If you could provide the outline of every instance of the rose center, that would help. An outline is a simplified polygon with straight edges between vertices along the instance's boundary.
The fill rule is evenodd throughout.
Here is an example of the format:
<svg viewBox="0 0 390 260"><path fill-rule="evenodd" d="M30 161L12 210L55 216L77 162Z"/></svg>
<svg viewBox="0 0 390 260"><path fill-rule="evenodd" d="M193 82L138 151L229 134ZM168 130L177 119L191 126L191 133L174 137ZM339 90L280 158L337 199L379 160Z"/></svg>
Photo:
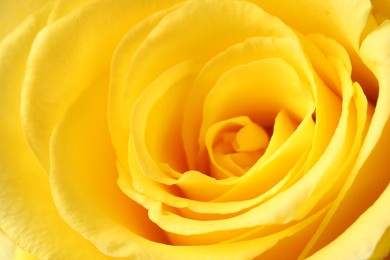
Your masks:
<svg viewBox="0 0 390 260"><path fill-rule="evenodd" d="M218 179L222 179L236 176L240 176L246 172L264 153L269 143L269 136L266 130L248 118L249 117L238 117L216 123L209 128L206 135L206 145L209 158L209 175Z"/></svg>

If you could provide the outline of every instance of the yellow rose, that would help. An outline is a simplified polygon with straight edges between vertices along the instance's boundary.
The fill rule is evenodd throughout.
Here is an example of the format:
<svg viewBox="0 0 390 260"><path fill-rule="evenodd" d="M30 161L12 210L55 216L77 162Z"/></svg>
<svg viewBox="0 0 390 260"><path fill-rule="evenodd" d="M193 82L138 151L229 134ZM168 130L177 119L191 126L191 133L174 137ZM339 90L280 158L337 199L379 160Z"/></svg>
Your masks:
<svg viewBox="0 0 390 260"><path fill-rule="evenodd" d="M0 3L0 230L17 245L15 258L62 259L319 259L380 259L389 254L390 240L390 25L390 2L385 0L325 0L244 1L236 0L148 0L46 0L15 1L5 0Z"/></svg>

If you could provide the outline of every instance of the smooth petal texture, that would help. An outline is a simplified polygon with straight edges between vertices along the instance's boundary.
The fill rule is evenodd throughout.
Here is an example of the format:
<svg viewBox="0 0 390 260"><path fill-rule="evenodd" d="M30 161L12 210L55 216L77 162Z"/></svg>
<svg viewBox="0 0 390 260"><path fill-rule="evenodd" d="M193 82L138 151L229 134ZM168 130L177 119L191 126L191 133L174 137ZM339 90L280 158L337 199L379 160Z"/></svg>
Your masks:
<svg viewBox="0 0 390 260"><path fill-rule="evenodd" d="M20 103L21 87L26 67L26 61L33 41L36 35L45 23L51 6L47 7L28 19L2 42L0 46L0 75L1 79L0 112L1 123L0 132L0 186L0 196L1 200L0 207L0 221L1 229L21 247L27 251L42 259L59 258L81 258L92 257L98 259L105 259L92 244L84 239L67 225L60 217L52 201L49 183L44 171L29 148L22 129L20 119Z"/></svg>
<svg viewBox="0 0 390 260"><path fill-rule="evenodd" d="M232 69L224 74L210 91L205 99L202 126L199 139L204 140L204 131L208 128L211 123L230 118L244 115L248 116L260 125L267 127L272 126L275 117L280 110L284 110L299 121L314 111L314 104L309 92L292 67L281 59L271 58L242 65ZM279 96L279 91L285 94ZM281 73L285 77L278 77Z"/></svg>
<svg viewBox="0 0 390 260"><path fill-rule="evenodd" d="M390 206L390 170L388 166L390 135L390 26L387 0L264 1L260 0L170 0L166 1L54 0L45 4L39 0L35 3L27 1L25 6L39 12L14 29L27 12L20 8L11 20L1 15L0 37L7 34L0 44L0 229L17 244L15 258L72 259L184 259L302 259L307 257L317 259L376 259L389 254ZM13 6L5 1L0 5L9 15Z"/></svg>
<svg viewBox="0 0 390 260"><path fill-rule="evenodd" d="M388 206L390 199L390 187L389 185L383 193L367 211L360 216L356 222L351 226L339 237L324 248L307 259L326 259L339 257L342 259L369 259L373 254L376 246L390 225L390 210Z"/></svg>
<svg viewBox="0 0 390 260"><path fill-rule="evenodd" d="M231 190L216 199L216 201L233 201L246 200L260 197L280 182L285 176L288 177L290 173L297 169L293 168L299 161L302 156L305 156L305 152L310 149L312 138L314 131L314 123L311 117L306 117L291 136L285 142L279 149L269 155L267 153L257 161ZM283 161L283 165L279 164Z"/></svg>
<svg viewBox="0 0 390 260"><path fill-rule="evenodd" d="M108 69L112 53L124 33L135 24L156 10L169 6L170 2L147 3L143 1L117 1L113 5L111 1L101 0L84 6L49 25L39 34L33 45L28 62L29 69L24 82L22 97L22 120L28 141L42 165L48 172L49 166L49 143L53 129L62 117L70 103L88 86L96 79L96 75L99 75Z"/></svg>
<svg viewBox="0 0 390 260"><path fill-rule="evenodd" d="M163 74L148 86L138 99L133 108L131 116L130 131L131 131L128 150L129 150L129 167L133 175L147 176L152 180L163 183L171 183L175 180L159 169L158 162L178 167L185 170L187 165L181 165L185 159L180 138L176 141L180 137L182 116L183 102L185 100L186 90L191 83L191 78L199 69L201 62L197 61L189 61L177 65ZM140 167L140 173L135 168ZM165 140L170 142L164 144Z"/></svg>
<svg viewBox="0 0 390 260"><path fill-rule="evenodd" d="M362 0L328 0L324 1L298 0L299 1L292 0L284 1L250 0L263 7L265 11L280 18L284 22L298 31L305 34L316 33L321 34L327 37L334 39L345 47L354 65L352 77L355 80L360 82L365 92L372 101L375 101L378 95L378 90L375 84L376 80L372 73L365 65L360 58L358 53L360 46L362 40L368 32L377 26L371 14L372 8L370 1Z"/></svg>
<svg viewBox="0 0 390 260"><path fill-rule="evenodd" d="M370 260L372 260L380 258L384 258L390 254L390 229L388 228L386 232L382 237L380 241L377 244L374 253L371 255Z"/></svg>
<svg viewBox="0 0 390 260"><path fill-rule="evenodd" d="M390 68L389 51L390 42L389 23L386 22L364 40L361 49L363 59L373 71L378 79L380 90L377 105L366 137L359 155L348 179L338 197L333 209L330 211L327 226L315 249L318 249L330 242L336 234L341 234L339 239L335 240L331 245L335 247L334 251L326 248L324 248L325 255L331 255L344 246L348 239L355 247L349 247L351 250L344 250L346 257L351 257L355 256L364 258L373 254L376 245L390 224L389 223L389 213L379 213L375 216L375 210L385 210L386 206L379 206L382 203L389 205L388 194L388 187L390 180L390 171L387 165L389 150L388 146L390 135L389 125L390 103L390 81L388 73ZM367 225L374 227L370 236L370 243L365 244L367 238L364 229L367 224L357 224L363 221L375 221L375 225L371 224ZM346 231L345 237L343 231L361 214L363 216ZM356 239L350 240L349 236L356 236ZM360 204L355 202L360 200ZM368 193L364 191L371 191Z"/></svg>
<svg viewBox="0 0 390 260"><path fill-rule="evenodd" d="M146 223L145 210L132 204L121 195L120 191L114 188L115 182L115 175L109 173L114 167L113 161L109 159L112 154L112 148L107 147L109 143L109 138L104 118L100 117L102 110L104 111L105 81L101 78L97 84L86 90L73 105L62 122L57 128L52 143L53 159L52 164L53 170L50 176L56 203L64 219L84 236L95 243L99 249L109 255L132 258L152 258L157 255L163 259L179 259L185 256L190 259L225 257L238 257L253 258L282 240L295 241L301 232L312 225L321 215L321 213L303 222L274 234L251 240L228 244L229 246L218 244L206 246L169 246L159 243L150 242L153 235L155 240L160 230ZM94 175L90 175L88 171L93 169Z"/></svg>
<svg viewBox="0 0 390 260"><path fill-rule="evenodd" d="M267 203L274 206L264 212L268 213L275 209L275 216L283 218L276 209L281 202L289 199L297 195L293 193L293 190L298 191L306 190L310 195L312 187L321 186L318 182L326 177L332 176L334 172L338 172L338 168L348 167L348 164L344 164L344 158L348 158L348 155L351 148L352 141L355 135L354 131L356 113L361 114L366 112L366 106L357 105L355 109L351 99L353 96L357 100L361 99L362 92L357 91L354 95L354 86L357 90L359 86L351 84L350 79L348 80L347 74L350 69L346 64L334 63L339 67L340 73L341 88L344 95L342 105L342 110L340 123L337 127L334 138L327 150L317 165L295 186L288 192L286 192L284 199L272 201L275 204ZM163 228L175 233L175 229L181 222L188 223L181 226L180 232L194 232L186 228L191 222L199 228L205 228L205 231L198 230L195 232L205 232L212 226L218 225L218 221L212 221L208 225L203 222L198 222L178 217L166 211L160 214L156 213L164 208L153 208L150 212L150 217L158 223L165 226ZM365 115L359 121L357 130L361 132L357 136L358 140L365 125ZM235 224L235 228L239 228L241 223L245 223L248 225L257 225L249 219L245 221L240 221ZM228 223L228 219L221 221L227 221L220 228L216 228L214 231L229 227ZM266 214L261 214L257 211L254 216L263 216ZM302 202L302 197L296 201ZM264 222L270 223L271 219ZM358 105L361 101L356 101ZM239 217L246 215L247 214L243 214ZM284 208L288 208L283 204ZM347 69L342 67L347 66ZM301 194L297 196L303 196Z"/></svg>
<svg viewBox="0 0 390 260"><path fill-rule="evenodd" d="M231 9L227 7L225 16L239 16L236 20L240 17L238 10L244 10L250 19L246 18L248 22L239 26L244 28L243 33L239 29L240 35L235 38L231 39L227 32L218 32L219 26L215 25L210 32L208 19L212 16L209 15L205 16L202 8L206 3L200 3L190 2L187 8L180 11L171 16L167 16L154 30L138 51L133 62L135 64L147 64L147 68L143 69L139 66L135 66L129 73L129 78L127 92L132 94L131 98L125 98L126 108L123 113L124 117L123 121L126 122L128 118L126 110L131 108L131 105L136 99L145 86L140 81L154 79L149 75L144 75L152 66L156 66L156 70L160 71L164 71L164 66L172 66L161 63L154 63L155 59L168 53L172 53L172 47L175 53L181 52L177 56L179 62L183 58L180 55L192 55L187 58L197 54L195 51L188 52L186 48L182 50L177 48L176 41L172 42L165 40L171 38L161 33L168 27L176 35L188 34L188 29L183 26L178 27L174 22L182 18L191 27L196 26L196 30L204 29L207 33L204 39L194 39L192 45L198 42L197 48L202 52L204 46L203 42L207 40L217 41L214 44L221 49L231 41L239 40L251 35L262 34L266 35L271 31L277 35L290 35L293 33L280 24L278 20L270 17L255 6L241 3L233 3L241 9ZM154 188L153 189L148 186L145 186L148 180L137 179L136 183L136 189L142 193L146 193L148 198L152 198L156 196L161 197L161 193ZM179 198L175 198L169 193L164 202L168 200L174 204L188 205L189 201ZM124 176L120 181L122 187L126 193L133 193L129 184L125 184L128 177ZM272 23L265 28L252 27L255 21L271 21ZM219 6L213 4L207 7L210 13L220 15ZM223 36L223 45L219 47L220 41L215 38L214 32L217 32ZM145 198L141 204L149 208L150 200ZM165 62L173 63L176 61L171 59L160 59ZM189 37L183 37L183 45L189 41ZM199 19L198 14L205 18L205 21L197 22ZM209 206L205 205L208 209L217 210L215 206ZM222 17L218 21L222 24L227 20ZM155 56L150 50L158 52ZM156 186L155 184L149 183L148 185ZM125 189L126 185L130 187ZM136 89L138 85L140 89ZM123 173L126 175L131 173ZM135 196L139 198L139 194ZM130 196L134 199L137 198Z"/></svg>
<svg viewBox="0 0 390 260"><path fill-rule="evenodd" d="M132 63L132 58L135 52L151 31L160 21L163 17L177 8L176 6L155 13L141 22L131 29L123 36L114 53L110 71L110 82L108 98L108 115L110 134L116 152L118 164L120 164L119 168L123 167L127 164L128 158L127 154L128 144L128 132L129 124L128 120L121 120L124 116L122 111L123 101L123 94L125 91L128 73Z"/></svg>
<svg viewBox="0 0 390 260"><path fill-rule="evenodd" d="M14 260L39 260L27 252L22 249L18 247L17 247L15 251L15 253Z"/></svg>
<svg viewBox="0 0 390 260"><path fill-rule="evenodd" d="M168 15L155 27L135 53L128 74L128 79L121 97L122 108L119 112L122 116L122 123L128 135L129 117L131 109L140 93L156 78L169 68L185 61L195 59L205 59L210 58L231 45L254 36L276 36L289 35L293 33L277 19L268 15L255 5L242 2L230 1L227 5L217 1L188 1L181 9ZM197 142L196 136L183 134L186 138L190 138L192 142ZM184 116L185 120L199 121L198 117L190 117ZM193 150L187 158L195 158ZM193 131L198 131L194 126Z"/></svg>
<svg viewBox="0 0 390 260"><path fill-rule="evenodd" d="M379 83L380 92L376 106L376 110L370 129L372 134L368 135L366 143L367 147L364 154L366 157L371 149L374 145L388 119L390 108L389 102L390 90L390 80L388 76L390 51L389 49L390 41L389 30L390 32L390 22L387 21L371 34L366 37L362 44L360 52L363 59L374 73Z"/></svg>
<svg viewBox="0 0 390 260"><path fill-rule="evenodd" d="M10 0L10 1L6 0L0 2L0 25L1 23L0 31L0 41L6 37L6 35L14 30L28 17L32 14L36 12L43 6L48 2L52 2L47 0L27 0L29 1L24 0L18 1Z"/></svg>
<svg viewBox="0 0 390 260"><path fill-rule="evenodd" d="M298 1L292 0L284 1L278 0L274 1L258 0L250 0L260 6L266 11L273 15L277 16L287 24L304 33L319 33L329 37L335 39L348 46L352 46L354 49L358 49L361 38L361 34L365 27L371 10L371 5L369 1L361 0L350 1L346 0L327 0L323 1L299 0Z"/></svg>
<svg viewBox="0 0 390 260"><path fill-rule="evenodd" d="M389 20L390 18L390 1L388 0L372 0L371 2L373 6L373 14L375 17L378 23L379 24L386 20Z"/></svg>
<svg viewBox="0 0 390 260"><path fill-rule="evenodd" d="M76 230L89 240L93 240L95 245L107 255L129 257L135 254L140 246L137 240L137 234L151 240L166 243L163 233L157 229L147 218L146 212L142 207L127 199L120 191L116 185L117 178L113 151L108 133L106 118L101 116L106 110L107 79L103 77L98 79L96 83L90 86L72 105L55 131L51 146L52 160L52 168L50 179L54 200L62 217Z"/></svg>
<svg viewBox="0 0 390 260"><path fill-rule="evenodd" d="M269 141L268 133L264 129L253 122L246 116L241 116L218 122L211 126L208 130L205 137L205 143L210 161L209 171L208 174L218 179L222 179L236 176L240 176L246 172L257 160L264 152L268 145Z"/></svg>
<svg viewBox="0 0 390 260"><path fill-rule="evenodd" d="M13 242L7 237L5 236L1 230L0 231L0 258L6 260L10 260L14 258L15 246Z"/></svg>
<svg viewBox="0 0 390 260"><path fill-rule="evenodd" d="M82 6L90 4L95 0L56 0L53 7L48 20L49 23L52 23L61 18L67 15L80 8L86 8Z"/></svg>

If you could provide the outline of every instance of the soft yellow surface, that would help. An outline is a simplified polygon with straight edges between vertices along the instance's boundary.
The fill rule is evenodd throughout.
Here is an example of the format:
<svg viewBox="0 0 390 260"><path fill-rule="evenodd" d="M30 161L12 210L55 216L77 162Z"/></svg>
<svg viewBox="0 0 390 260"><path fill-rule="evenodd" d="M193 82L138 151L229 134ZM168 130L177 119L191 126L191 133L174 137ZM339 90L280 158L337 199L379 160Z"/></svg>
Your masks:
<svg viewBox="0 0 390 260"><path fill-rule="evenodd" d="M0 259L9 260L14 259L15 251L15 246L13 242L7 237L5 236L1 230L0 231Z"/></svg>
<svg viewBox="0 0 390 260"><path fill-rule="evenodd" d="M388 165L390 134L390 31L388 1L306 0L291 1L181 0L160 1L126 0L67 0L12 2L0 1L0 190L0 228L16 245L5 239L0 240L3 257L22 259L283 259L374 259L388 255L390 220L390 169Z"/></svg>
<svg viewBox="0 0 390 260"><path fill-rule="evenodd" d="M1 120L0 137L2 144L0 148L0 159L1 171L0 178L1 188L0 219L1 227L6 234L13 238L15 242L39 258L92 257L99 259L103 257L92 245L67 225L59 215L51 197L49 182L41 166L28 146L22 128L20 120L20 100L21 90L25 69L26 60L29 54L31 44L37 33L45 23L50 6L46 6L39 12L25 21L18 29L1 42L0 49L0 76L2 80L1 86L0 105L1 103L0 116ZM40 244L40 251L36 250L36 244Z"/></svg>
<svg viewBox="0 0 390 260"><path fill-rule="evenodd" d="M15 250L14 260L39 260L24 250L19 247L18 246Z"/></svg>
<svg viewBox="0 0 390 260"><path fill-rule="evenodd" d="M45 0L17 0L13 1L0 1L0 25L1 23L0 32L0 41L8 34L15 30L21 22L32 14L38 11L45 4L51 1Z"/></svg>

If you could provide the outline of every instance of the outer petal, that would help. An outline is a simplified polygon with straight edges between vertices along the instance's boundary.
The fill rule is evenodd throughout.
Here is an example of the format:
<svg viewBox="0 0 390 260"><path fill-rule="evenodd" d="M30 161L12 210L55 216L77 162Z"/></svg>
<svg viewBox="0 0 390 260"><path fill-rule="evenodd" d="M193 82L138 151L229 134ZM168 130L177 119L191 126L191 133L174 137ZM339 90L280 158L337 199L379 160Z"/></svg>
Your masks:
<svg viewBox="0 0 390 260"><path fill-rule="evenodd" d="M119 0L114 2L105 0L98 0L85 5L71 13L47 26L38 36L32 47L31 54L28 61L28 68L22 94L22 120L28 141L39 160L47 172L49 167L49 146L52 130L62 117L70 103L87 87L93 82L99 74L108 69L114 49L125 32L135 24L155 11L170 5L175 0L162 2L130 1Z"/></svg>
<svg viewBox="0 0 390 260"><path fill-rule="evenodd" d="M84 259L88 257L99 259L104 258L91 244L74 231L60 218L51 198L48 181L43 170L28 146L22 131L19 115L21 86L24 75L26 62L32 42L40 28L45 25L50 6L46 6L42 11L26 20L16 31L8 36L0 45L0 76L1 80L0 111L0 222L0 228L20 246L36 256L44 259L63 258Z"/></svg>
<svg viewBox="0 0 390 260"><path fill-rule="evenodd" d="M257 4L269 13L278 17L290 26L305 34L310 33L318 33L334 39L346 48L354 65L352 77L354 80L359 82L367 96L372 100L376 100L378 91L375 78L363 63L357 53L359 49L362 38L377 25L370 13L372 8L370 1L366 0L328 0L324 1L302 0L278 0L274 1L260 0L248 0Z"/></svg>
<svg viewBox="0 0 390 260"><path fill-rule="evenodd" d="M165 245L168 241L162 236L161 231L147 220L146 211L127 199L120 191L116 184L113 158L106 123L100 114L105 110L104 101L105 94L104 79L100 79L100 84L94 85L90 88L74 103L62 122L57 128L52 143L52 150L55 151L52 163L53 170L50 176L55 200L62 215L72 227L80 231L86 239L91 240L105 253L114 256L144 259L184 259L210 259L223 258L227 259L252 258L270 248L279 242L293 244L298 240L304 239L307 234L306 230L312 230L324 214L320 213L308 219L274 234L239 242L226 244L217 244L206 246L175 246Z"/></svg>
<svg viewBox="0 0 390 260"><path fill-rule="evenodd" d="M108 81L106 77L101 77L82 94L71 107L64 118L56 129L51 143L51 170L50 179L54 199L60 213L67 222L89 240L93 240L97 247L108 255L133 257L138 248L142 248L136 239L137 235L145 237L151 240L166 243L165 235L160 231L148 220L145 209L127 198L119 189L116 183L117 176L115 165L115 158L107 128L107 121L105 117L107 88Z"/></svg>
<svg viewBox="0 0 390 260"><path fill-rule="evenodd" d="M328 0L324 1L302 0L278 0L274 1L260 0L250 0L263 8L269 13L282 19L287 24L304 33L320 33L337 40L344 44L353 46L356 50L359 46L361 34L365 27L371 10L371 6L370 1L364 0L355 0L351 1L345 0Z"/></svg>
<svg viewBox="0 0 390 260"><path fill-rule="evenodd" d="M382 237L378 244L377 245L374 252L370 258L370 260L380 259L384 258L390 254L390 228L388 228L386 232Z"/></svg>
<svg viewBox="0 0 390 260"><path fill-rule="evenodd" d="M13 259L14 255L15 247L14 243L7 237L3 234L1 230L0 231L0 259L6 259L4 260Z"/></svg>
<svg viewBox="0 0 390 260"><path fill-rule="evenodd" d="M363 259L368 258L375 253L375 248L390 225L390 215L389 211L390 199L390 169L388 163L388 155L390 151L390 123L389 119L390 113L390 78L388 73L390 69L390 23L386 22L363 41L361 52L363 59L372 70L378 79L380 90L375 112L368 132L360 154L350 176L339 195L325 222L326 228L314 247L315 251L330 242L328 246L313 256L332 259L336 254L343 259ZM332 242L330 238L339 233L343 233L337 239ZM358 220L348 227L354 219ZM368 210L365 205L372 205Z"/></svg>
<svg viewBox="0 0 390 260"><path fill-rule="evenodd" d="M39 10L48 0L4 0L0 2L0 41L9 33L13 30L26 18L31 14Z"/></svg>
<svg viewBox="0 0 390 260"><path fill-rule="evenodd" d="M18 247L15 249L14 260L40 260L36 258L30 254L19 247Z"/></svg>
<svg viewBox="0 0 390 260"><path fill-rule="evenodd" d="M390 225L390 207L388 206L390 201L390 184L385 191L372 207L368 210L350 227L339 237L321 250L308 259L368 259L373 254L376 247L386 230Z"/></svg>

